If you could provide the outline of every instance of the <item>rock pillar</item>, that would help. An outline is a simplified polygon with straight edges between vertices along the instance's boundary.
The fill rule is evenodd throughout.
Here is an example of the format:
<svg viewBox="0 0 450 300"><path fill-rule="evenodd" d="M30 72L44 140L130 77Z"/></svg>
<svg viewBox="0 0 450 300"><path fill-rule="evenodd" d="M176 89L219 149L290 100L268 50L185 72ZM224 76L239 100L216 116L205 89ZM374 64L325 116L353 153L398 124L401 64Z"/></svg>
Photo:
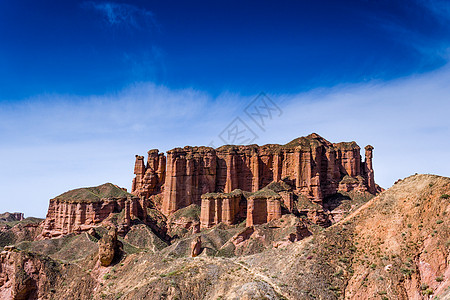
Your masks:
<svg viewBox="0 0 450 300"><path fill-rule="evenodd" d="M367 176L368 189L370 193L375 194L376 192L376 187L374 179L374 172L372 163L373 155L373 150L374 148L370 145L369 145L365 147L365 164L364 162L366 176Z"/></svg>
<svg viewBox="0 0 450 300"><path fill-rule="evenodd" d="M251 164L252 182L252 192L255 192L259 190L259 184L260 180L259 171L259 158L257 154L253 154L251 157L250 164Z"/></svg>

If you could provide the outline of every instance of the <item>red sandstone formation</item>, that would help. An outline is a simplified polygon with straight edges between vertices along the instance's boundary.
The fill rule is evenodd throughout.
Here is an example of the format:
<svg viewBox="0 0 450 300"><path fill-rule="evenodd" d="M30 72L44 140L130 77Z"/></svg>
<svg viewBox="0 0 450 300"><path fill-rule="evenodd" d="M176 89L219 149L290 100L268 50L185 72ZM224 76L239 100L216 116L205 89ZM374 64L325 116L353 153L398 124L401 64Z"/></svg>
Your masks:
<svg viewBox="0 0 450 300"><path fill-rule="evenodd" d="M284 145L269 144L262 146L253 145L243 146L223 146L216 149L208 147L190 147L178 148L168 151L167 158L156 150L150 150L146 166L142 156L136 156L135 171L136 176L133 180L132 195L148 199L157 195L162 195L162 213L169 215L181 208L194 204L202 205L202 195L206 194L203 199L210 204L203 215L204 223L209 225L219 222L232 223L236 213L236 200L228 194L237 189L254 193L274 181L286 179L292 182L296 194L305 196L312 201L319 203L327 196L334 194L339 190L352 190L367 191L373 194L377 192L372 165L372 146L367 146L363 163L360 153L360 147L354 142L333 144L314 133L306 137L300 137ZM268 216L260 218L267 221L279 215L277 202L255 198L248 199L258 221L249 223L256 224L261 223L258 211L266 211ZM281 198L288 210L293 211L293 193L282 193ZM207 193L225 192L222 196L212 196ZM343 182L344 177L352 179ZM219 211L225 206L225 212ZM251 219L254 213L250 212Z"/></svg>
<svg viewBox="0 0 450 300"><path fill-rule="evenodd" d="M281 198L278 194L271 190L267 189L262 190L257 192L248 197L247 204L247 213L246 226L251 226L266 223L281 217L281 204L280 202Z"/></svg>
<svg viewBox="0 0 450 300"><path fill-rule="evenodd" d="M12 246L7 246L0 254L0 299L44 299L49 292L48 286L50 281L45 271L45 263L34 255L26 254L17 250Z"/></svg>
<svg viewBox="0 0 450 300"><path fill-rule="evenodd" d="M237 220L239 215L242 216L242 212L247 208L241 208L240 205L243 194L241 190L236 190L230 193L208 193L201 196L202 201L201 206L201 212L200 216L201 228L208 228L218 224L222 222L228 225L234 224Z"/></svg>
<svg viewBox="0 0 450 300"><path fill-rule="evenodd" d="M24 214L22 213L16 212L12 213L6 212L7 213L0 214L0 221L4 221L8 222L15 221L20 221L24 220Z"/></svg>
<svg viewBox="0 0 450 300"><path fill-rule="evenodd" d="M202 249L201 246L201 236L198 236L198 237L193 240L192 239L191 246L191 257L195 257L199 255L200 254Z"/></svg>
<svg viewBox="0 0 450 300"><path fill-rule="evenodd" d="M112 214L124 211L123 218L118 225L119 234L125 234L132 224L132 220L137 218L146 223L147 217L147 209L151 202L167 216L193 204L201 206L200 222L203 229L222 223L230 225L247 218L247 226L265 223L281 217L282 210L293 213L298 199L302 197L315 203L320 207L324 198L339 191L367 191L375 195L380 189L375 183L372 162L372 146L365 147L365 161L362 162L359 146L354 142L333 144L316 134L312 134L306 137L300 137L284 145L270 144L262 146L253 145L243 146L226 145L215 149L208 147L192 147L176 148L167 152L167 157L157 150L149 150L146 164L143 156L136 156L132 189L132 195L112 184L106 184L98 187L73 190L51 199L46 220L43 224L42 237L46 238L59 236L75 232L86 231L107 221ZM328 216L325 211L317 209L304 212L317 224L327 223ZM281 186L263 188L274 183Z"/></svg>
<svg viewBox="0 0 450 300"><path fill-rule="evenodd" d="M116 256L120 254L120 250L121 246L119 241L117 239L117 228L111 228L108 233L103 236L98 242L99 249L98 252L99 261L102 266L106 267L110 265Z"/></svg>
<svg viewBox="0 0 450 300"><path fill-rule="evenodd" d="M49 208L47 214L46 219L43 223L43 228L42 237L47 238L60 236L75 232L87 231L93 227L98 226L113 213L125 210L120 232L125 231L130 225L132 219L138 218L145 221L147 216L147 200L134 197L116 186L108 183L106 184L92 188L83 188L70 191L50 200Z"/></svg>

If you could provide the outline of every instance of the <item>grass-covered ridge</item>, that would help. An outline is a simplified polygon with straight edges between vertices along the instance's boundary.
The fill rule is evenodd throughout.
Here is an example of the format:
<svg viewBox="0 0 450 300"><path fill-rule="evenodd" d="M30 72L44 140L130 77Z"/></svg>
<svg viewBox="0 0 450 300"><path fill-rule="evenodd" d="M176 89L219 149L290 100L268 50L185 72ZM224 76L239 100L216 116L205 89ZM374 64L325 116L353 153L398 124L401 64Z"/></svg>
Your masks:
<svg viewBox="0 0 450 300"><path fill-rule="evenodd" d="M54 200L64 201L89 202L95 202L99 201L104 198L109 198L113 197L118 198L130 196L132 195L115 185L111 183L106 183L96 187L90 187L82 188L71 190L60 195L54 198Z"/></svg>

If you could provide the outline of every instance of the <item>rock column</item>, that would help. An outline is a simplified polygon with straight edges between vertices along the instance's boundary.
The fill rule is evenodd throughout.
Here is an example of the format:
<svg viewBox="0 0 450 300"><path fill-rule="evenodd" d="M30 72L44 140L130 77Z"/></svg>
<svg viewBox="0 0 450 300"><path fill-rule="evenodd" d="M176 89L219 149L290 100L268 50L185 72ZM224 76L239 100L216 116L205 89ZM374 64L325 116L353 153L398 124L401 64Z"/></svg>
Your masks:
<svg viewBox="0 0 450 300"><path fill-rule="evenodd" d="M374 179L374 172L372 163L373 153L373 146L369 145L365 147L365 161L364 165L365 167L365 171L367 178L368 188L370 193L375 194L376 192L376 187Z"/></svg>

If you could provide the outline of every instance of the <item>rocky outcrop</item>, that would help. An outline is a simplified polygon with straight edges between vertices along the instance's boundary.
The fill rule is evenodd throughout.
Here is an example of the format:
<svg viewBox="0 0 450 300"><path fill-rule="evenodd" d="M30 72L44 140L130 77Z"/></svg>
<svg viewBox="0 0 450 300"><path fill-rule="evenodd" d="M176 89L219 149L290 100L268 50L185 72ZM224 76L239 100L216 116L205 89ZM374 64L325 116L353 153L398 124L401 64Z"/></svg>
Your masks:
<svg viewBox="0 0 450 300"><path fill-rule="evenodd" d="M242 190L236 190L230 193L208 193L201 196L202 201L201 206L201 214L200 216L201 228L209 228L222 222L227 225L231 225L236 223L238 219L241 219L244 215L246 208L240 205L244 196Z"/></svg>
<svg viewBox="0 0 450 300"><path fill-rule="evenodd" d="M150 195L161 192L161 186L164 184L165 178L166 158L163 153L158 153L160 152L156 149L148 151L147 167L145 164L143 156L136 155L136 159L134 171L135 177L132 183L132 189L135 193L148 198Z"/></svg>
<svg viewBox="0 0 450 300"><path fill-rule="evenodd" d="M16 300L35 299L43 299L43 297L48 294L52 283L51 280L51 275L48 271L48 261L42 260L32 254L28 254L17 250L14 247L10 246L5 248L0 254L0 299L12 299Z"/></svg>
<svg viewBox="0 0 450 300"><path fill-rule="evenodd" d="M271 189L266 188L254 193L244 192L238 189L228 193L208 193L201 196L202 201L200 223L201 221L201 228L209 228L221 223L228 225L236 224L246 218L246 226L251 226L266 223L272 220L281 218L281 205L282 197Z"/></svg>
<svg viewBox="0 0 450 300"><path fill-rule="evenodd" d="M182 236L191 232L196 233L200 227L200 207L192 203L190 206L177 210L174 214L170 215L167 219L167 228L169 236Z"/></svg>
<svg viewBox="0 0 450 300"><path fill-rule="evenodd" d="M202 249L202 245L201 236L198 236L198 237L193 240L192 239L191 246L191 257L195 257L199 255L200 254Z"/></svg>
<svg viewBox="0 0 450 300"><path fill-rule="evenodd" d="M98 248L99 246L98 255L99 261L102 266L106 267L110 265L116 257L120 256L121 248L121 243L117 239L117 228L111 228L98 242Z"/></svg>
<svg viewBox="0 0 450 300"><path fill-rule="evenodd" d="M50 200L49 207L46 218L42 226L43 228L42 237L47 238L56 237L74 232L78 232L87 231L93 227L98 226L113 213L124 211L121 227L121 232L126 232L126 230L131 224L131 220L138 218L145 221L147 216L147 200L143 198L141 199L133 196L117 186L108 183L97 187L72 190Z"/></svg>
<svg viewBox="0 0 450 300"><path fill-rule="evenodd" d="M24 220L24 214L19 212L15 212L13 213L5 212L7 213L0 214L0 221L9 222L16 221L20 221Z"/></svg>
<svg viewBox="0 0 450 300"><path fill-rule="evenodd" d="M162 211L167 215L172 213L181 208L194 204L200 205L200 199L201 195L210 192L214 192L216 183L217 163L217 157L213 148L205 147L185 147L184 149L178 148L168 151L167 156L167 169L164 187L164 196L162 206Z"/></svg>
<svg viewBox="0 0 450 300"><path fill-rule="evenodd" d="M30 218L25 220L20 221L12 227L5 224L5 226L0 226L0 247L3 247L12 244L28 241L32 241L36 239L40 235L42 231L40 224L42 221L42 219Z"/></svg>
<svg viewBox="0 0 450 300"><path fill-rule="evenodd" d="M247 204L247 213L246 226L251 226L266 223L281 217L281 198L278 194L271 190L267 189L262 190L257 192L248 197Z"/></svg>
<svg viewBox="0 0 450 300"><path fill-rule="evenodd" d="M354 142L333 144L316 134L312 134L306 137L298 138L285 145L270 144L262 146L253 145L243 146L223 146L216 149L209 147L192 147L176 148L167 152L167 157L155 150L150 150L146 166L142 156L136 156L135 171L136 176L133 180L132 194L139 197L149 198L155 195L162 195L162 213L169 215L181 208L194 204L202 205L201 195L209 193L230 193L236 189L251 192L256 192L272 182L287 178L293 183L294 191L320 204L325 197L334 194L341 188L348 190L357 189L375 194L378 188L374 181L374 176L372 164L372 146L366 146L366 157L363 163L360 153L360 147ZM293 208L291 200L292 195L286 194L282 198L289 210ZM347 185L341 182L345 176L358 180L356 184ZM211 198L208 202L221 203L229 200L219 200ZM212 217L207 222L212 223Z"/></svg>

